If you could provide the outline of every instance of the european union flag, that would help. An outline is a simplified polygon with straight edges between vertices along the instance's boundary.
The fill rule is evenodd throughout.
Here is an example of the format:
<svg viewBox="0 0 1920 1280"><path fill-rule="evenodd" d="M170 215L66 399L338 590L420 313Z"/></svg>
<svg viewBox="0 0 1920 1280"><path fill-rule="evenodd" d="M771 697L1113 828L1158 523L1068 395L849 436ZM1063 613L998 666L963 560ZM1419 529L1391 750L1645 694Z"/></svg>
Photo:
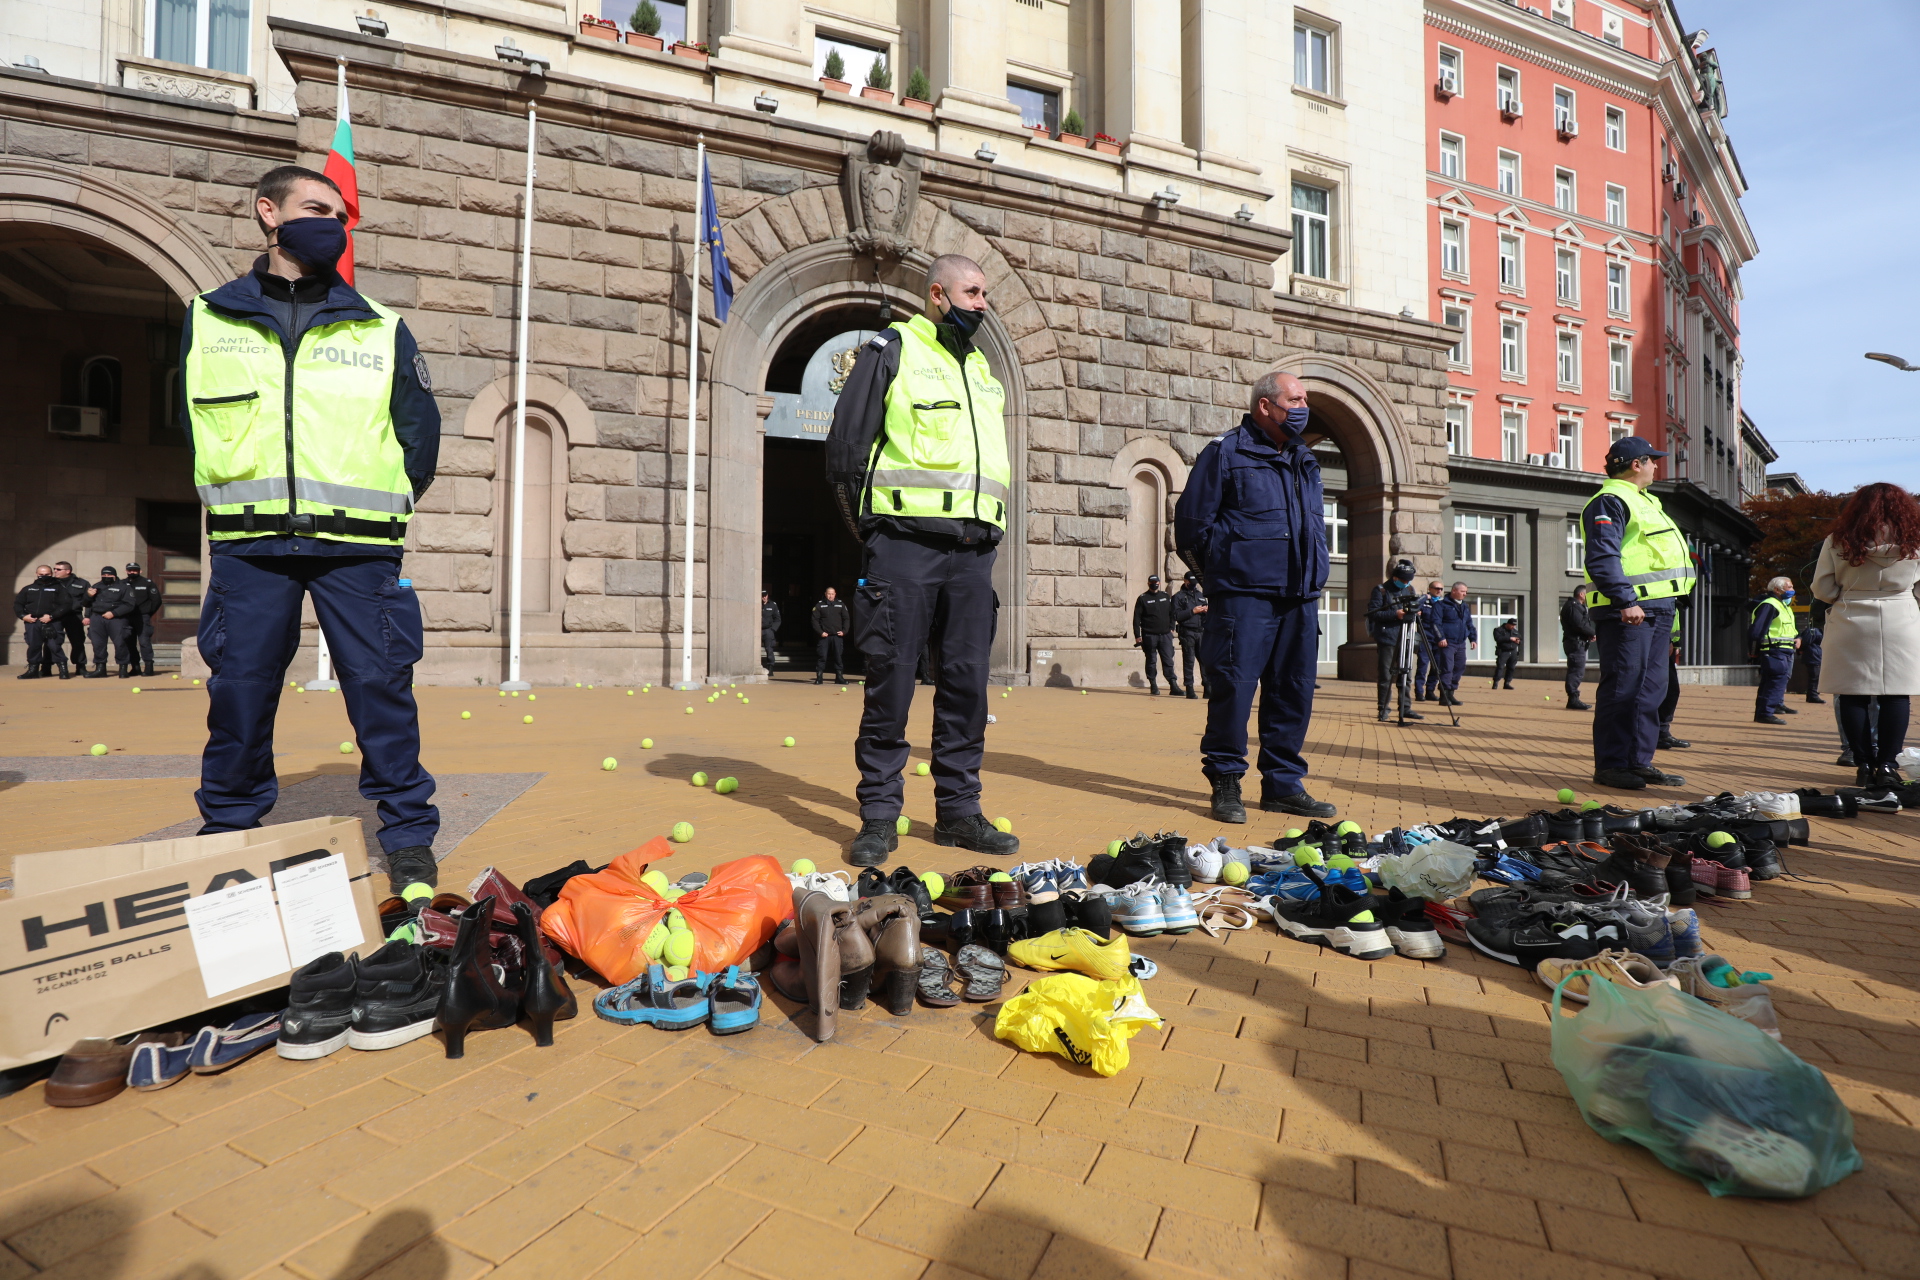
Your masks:
<svg viewBox="0 0 1920 1280"><path fill-rule="evenodd" d="M702 238L709 250L713 295L713 310L718 322L724 323L728 317L735 290L727 257L723 235L714 199L710 170L703 158L701 180L702 185L701 196L703 221Z"/></svg>

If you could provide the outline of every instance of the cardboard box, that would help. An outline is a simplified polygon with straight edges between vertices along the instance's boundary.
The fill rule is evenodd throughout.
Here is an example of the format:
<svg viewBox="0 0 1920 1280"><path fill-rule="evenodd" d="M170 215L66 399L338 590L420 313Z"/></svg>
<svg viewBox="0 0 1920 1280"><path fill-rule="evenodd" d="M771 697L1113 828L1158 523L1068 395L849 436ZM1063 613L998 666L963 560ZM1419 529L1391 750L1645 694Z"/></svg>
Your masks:
<svg viewBox="0 0 1920 1280"><path fill-rule="evenodd" d="M276 874L304 867L307 877L323 868L307 865L334 858L343 859L345 890L338 889L338 872L327 868L339 907L330 922L335 931L359 932L360 944L340 949L368 955L383 942L359 819L328 817L246 831L141 844L23 855L14 858L14 897L0 902L0 1070L60 1055L78 1038L123 1036L286 985L293 966L284 950L269 973L254 963L252 981L209 995L216 974L204 974L195 939L215 936L189 921L188 901L210 895L265 897L241 886L264 880L266 889L277 888ZM295 927L301 905L274 894L274 919Z"/></svg>

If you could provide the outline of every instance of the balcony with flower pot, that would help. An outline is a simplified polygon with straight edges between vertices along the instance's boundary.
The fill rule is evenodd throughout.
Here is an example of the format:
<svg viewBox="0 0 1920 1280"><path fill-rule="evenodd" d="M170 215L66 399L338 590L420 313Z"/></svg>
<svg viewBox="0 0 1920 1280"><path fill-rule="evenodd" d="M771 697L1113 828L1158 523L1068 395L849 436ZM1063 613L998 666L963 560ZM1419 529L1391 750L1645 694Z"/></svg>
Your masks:
<svg viewBox="0 0 1920 1280"><path fill-rule="evenodd" d="M629 21L631 29L625 33L625 42L630 46L657 52L664 52L664 40L658 34L662 23L661 16L651 0L641 0Z"/></svg>
<svg viewBox="0 0 1920 1280"><path fill-rule="evenodd" d="M611 20L598 18L590 14L583 14L578 24L579 34L584 37L606 40L612 42L617 42L622 38L617 24Z"/></svg>
<svg viewBox="0 0 1920 1280"><path fill-rule="evenodd" d="M675 56L683 58L703 66L709 61L710 51L706 43L692 43L681 41L674 44L672 52Z"/></svg>
<svg viewBox="0 0 1920 1280"><path fill-rule="evenodd" d="M895 98L892 91L893 75L885 55L875 59L870 67L860 94L861 98L891 104Z"/></svg>

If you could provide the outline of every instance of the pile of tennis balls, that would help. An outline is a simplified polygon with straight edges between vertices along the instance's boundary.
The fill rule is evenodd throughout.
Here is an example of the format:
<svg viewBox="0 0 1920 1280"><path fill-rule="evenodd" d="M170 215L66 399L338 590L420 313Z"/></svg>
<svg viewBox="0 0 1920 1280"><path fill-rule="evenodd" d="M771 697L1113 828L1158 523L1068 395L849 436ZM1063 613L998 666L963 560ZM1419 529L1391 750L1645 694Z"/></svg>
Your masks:
<svg viewBox="0 0 1920 1280"><path fill-rule="evenodd" d="M668 979L675 981L684 980L691 970L698 942L678 908L670 908L665 916L653 929L643 944L643 951L649 963L663 963ZM678 901L687 891L670 883L664 873L657 870L648 870L640 880L669 902Z"/></svg>

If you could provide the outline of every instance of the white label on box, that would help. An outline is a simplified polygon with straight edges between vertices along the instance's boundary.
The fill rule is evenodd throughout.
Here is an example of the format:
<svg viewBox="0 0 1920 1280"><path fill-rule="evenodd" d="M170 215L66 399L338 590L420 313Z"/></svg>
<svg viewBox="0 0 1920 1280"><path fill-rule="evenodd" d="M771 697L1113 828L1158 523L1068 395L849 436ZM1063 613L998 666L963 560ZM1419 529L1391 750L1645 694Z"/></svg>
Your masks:
<svg viewBox="0 0 1920 1280"><path fill-rule="evenodd" d="M305 862L275 873L274 878L291 966L297 968L324 954L352 949L364 941L343 856L336 856Z"/></svg>
<svg viewBox="0 0 1920 1280"><path fill-rule="evenodd" d="M207 995L210 999L285 973L291 968L271 887L266 880L252 880L189 899L184 908Z"/></svg>

